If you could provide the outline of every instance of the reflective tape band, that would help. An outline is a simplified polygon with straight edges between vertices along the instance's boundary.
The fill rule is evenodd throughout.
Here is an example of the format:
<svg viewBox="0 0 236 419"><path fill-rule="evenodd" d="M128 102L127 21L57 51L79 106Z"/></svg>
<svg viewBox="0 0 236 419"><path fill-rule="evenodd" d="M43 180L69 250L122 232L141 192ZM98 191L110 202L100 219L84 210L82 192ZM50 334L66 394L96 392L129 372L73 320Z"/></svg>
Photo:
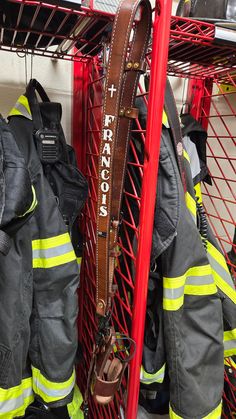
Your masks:
<svg viewBox="0 0 236 419"><path fill-rule="evenodd" d="M193 197L188 193L190 192L186 192L185 195L185 199L186 205L192 216L195 222L196 222L196 216L197 212L196 207L196 202Z"/></svg>
<svg viewBox="0 0 236 419"><path fill-rule="evenodd" d="M32 114L30 109L28 100L26 96L22 95L21 95L13 108L10 112L8 116L23 116L27 118L28 119L32 120Z"/></svg>
<svg viewBox="0 0 236 419"><path fill-rule="evenodd" d="M33 250L40 249L47 249L65 244L70 243L72 242L68 233L63 233L63 234L55 236L48 238L35 240L32 242Z"/></svg>
<svg viewBox="0 0 236 419"><path fill-rule="evenodd" d="M165 292L164 293L165 299L172 299L174 300L178 299L184 295L184 286L177 288L165 288Z"/></svg>
<svg viewBox="0 0 236 419"><path fill-rule="evenodd" d="M77 261L79 273L80 273L82 260L82 257L77 257L76 259Z"/></svg>
<svg viewBox="0 0 236 419"><path fill-rule="evenodd" d="M33 198L30 208L22 215L19 217L23 217L34 210L36 207L38 202L37 201L35 189L32 184L32 192Z"/></svg>
<svg viewBox="0 0 236 419"><path fill-rule="evenodd" d="M234 330L224 332L224 356L227 357L231 356L236 355L236 329L232 329Z"/></svg>
<svg viewBox="0 0 236 419"><path fill-rule="evenodd" d="M211 413L206 416L202 417L202 419L221 419L222 407L222 402L217 406L218 407L211 412ZM184 418L178 415L172 410L171 406L170 405L169 411L170 419L182 419Z"/></svg>
<svg viewBox="0 0 236 419"><path fill-rule="evenodd" d="M217 290L213 277L211 273L212 270L210 265L205 265L203 266L190 268L184 275L178 277L172 278L163 277L164 296L163 301L163 308L167 310L177 311L183 305L184 299L184 295L188 295L201 296L215 294Z"/></svg>
<svg viewBox="0 0 236 419"><path fill-rule="evenodd" d="M36 268L47 269L59 266L76 260L76 259L74 251L73 249L72 251L57 257L52 257L48 259L44 258L34 258L33 261L33 268Z"/></svg>
<svg viewBox="0 0 236 419"><path fill-rule="evenodd" d="M163 110L162 119L162 123L166 128L170 128L167 115L165 111L166 110Z"/></svg>
<svg viewBox="0 0 236 419"><path fill-rule="evenodd" d="M71 251L72 250L72 246L71 243L67 243L67 244L57 246L52 248L46 249L37 249L33 250L33 258L37 259L38 258L42 258L47 259L58 256L61 256Z"/></svg>
<svg viewBox="0 0 236 419"><path fill-rule="evenodd" d="M213 284L204 284L197 286L186 285L184 291L185 295L194 295L203 296L215 294L217 293L217 289L215 283L211 283Z"/></svg>
<svg viewBox="0 0 236 419"><path fill-rule="evenodd" d="M233 359L234 358L229 357L224 359L224 364L227 366L232 368L236 370L236 364Z"/></svg>
<svg viewBox="0 0 236 419"><path fill-rule="evenodd" d="M84 417L84 415L81 409L80 408L83 402L83 398L81 393L77 385L75 385L73 397L73 399L71 403L67 404L67 409L70 419L83 419Z"/></svg>
<svg viewBox="0 0 236 419"><path fill-rule="evenodd" d="M61 235L52 237L51 238L34 240L32 243L33 255L33 268L50 268L74 261L76 261L76 258L74 250L72 246L70 237L68 233L66 233Z"/></svg>
<svg viewBox="0 0 236 419"><path fill-rule="evenodd" d="M163 309L170 311L176 311L182 307L184 302L184 294L183 296L179 298L174 300L163 298Z"/></svg>
<svg viewBox="0 0 236 419"><path fill-rule="evenodd" d="M201 203L202 203L202 196L201 187L201 183L199 183L201 182L197 183L194 187L196 197L199 198L198 202Z"/></svg>
<svg viewBox="0 0 236 419"><path fill-rule="evenodd" d="M32 366L33 384L33 388L34 392L40 396L46 403L54 402L64 398L68 396L72 391L74 387L75 383L75 370L69 379L63 382L54 382L49 380L36 368Z"/></svg>
<svg viewBox="0 0 236 419"><path fill-rule="evenodd" d="M207 242L207 247L208 253L207 253L209 261L212 267L212 271L216 284L221 291L226 295L236 304L236 293L234 284L231 276L228 269L224 256L209 242Z"/></svg>
<svg viewBox="0 0 236 419"><path fill-rule="evenodd" d="M183 156L190 164L190 158L186 150L184 148L183 150Z"/></svg>
<svg viewBox="0 0 236 419"><path fill-rule="evenodd" d="M34 398L32 387L32 378L29 378L22 380L21 384L17 386L13 387L9 389L0 389L0 418L6 418L11 419L17 416L24 416L25 411L29 404L33 402Z"/></svg>
<svg viewBox="0 0 236 419"><path fill-rule="evenodd" d="M148 385L154 383L162 383L164 379L165 373L165 369L166 365L164 364L160 370L159 370L155 373L151 374L146 372L143 366L141 366L140 377L140 382Z"/></svg>

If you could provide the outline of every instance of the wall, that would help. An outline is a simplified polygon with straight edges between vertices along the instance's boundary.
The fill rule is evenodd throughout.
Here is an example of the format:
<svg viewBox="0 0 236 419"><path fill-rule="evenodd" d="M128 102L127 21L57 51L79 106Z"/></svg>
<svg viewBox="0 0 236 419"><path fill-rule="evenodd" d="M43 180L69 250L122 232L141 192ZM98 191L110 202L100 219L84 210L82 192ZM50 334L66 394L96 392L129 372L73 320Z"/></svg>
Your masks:
<svg viewBox="0 0 236 419"><path fill-rule="evenodd" d="M49 58L38 57L34 56L33 59L33 69L32 76L38 80L42 84L51 100L61 102L63 107L63 111L62 122L68 142L71 142L71 97L72 75L72 69L71 62L67 62L60 60L55 61ZM0 79L0 113L5 117L6 117L18 98L25 90L26 81L25 58L21 58L15 53L0 51L0 60L1 64ZM31 78L31 56L27 55L27 70L28 80Z"/></svg>

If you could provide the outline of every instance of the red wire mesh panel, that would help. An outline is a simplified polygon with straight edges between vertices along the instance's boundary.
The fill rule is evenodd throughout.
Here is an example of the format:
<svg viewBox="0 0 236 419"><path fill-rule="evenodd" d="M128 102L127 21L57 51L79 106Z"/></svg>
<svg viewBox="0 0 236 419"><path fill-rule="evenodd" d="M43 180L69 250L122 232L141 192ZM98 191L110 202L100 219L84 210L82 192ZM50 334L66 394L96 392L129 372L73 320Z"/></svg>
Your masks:
<svg viewBox="0 0 236 419"><path fill-rule="evenodd" d="M236 105L236 85L230 74L223 79L228 83L223 85L217 80L207 80L201 84L198 83L198 91L201 90L201 97L199 113L199 119L204 127L208 129L207 153L208 167L210 171L212 182L211 186L205 183L203 185L203 200L210 223L214 233L225 255L227 263L233 278L236 281L236 181ZM225 363L225 384L223 410L222 417L226 418L235 417L236 411L236 366L235 359L228 358ZM194 88L192 94L194 99Z"/></svg>

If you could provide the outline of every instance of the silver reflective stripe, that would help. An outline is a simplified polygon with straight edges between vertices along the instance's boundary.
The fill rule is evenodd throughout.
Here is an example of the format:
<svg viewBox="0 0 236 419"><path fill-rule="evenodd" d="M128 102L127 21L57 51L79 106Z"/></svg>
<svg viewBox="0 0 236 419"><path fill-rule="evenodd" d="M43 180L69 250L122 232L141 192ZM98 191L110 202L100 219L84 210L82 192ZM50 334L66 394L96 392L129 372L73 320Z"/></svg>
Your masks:
<svg viewBox="0 0 236 419"><path fill-rule="evenodd" d="M6 413L11 412L22 407L24 407L25 403L25 399L31 397L29 396L33 396L33 392L32 388L29 388L22 390L22 394L19 396L15 398L9 399L4 401L0 401L0 413Z"/></svg>
<svg viewBox="0 0 236 419"><path fill-rule="evenodd" d="M162 368L158 371L157 372L152 374L148 373L144 370L143 366L141 367L140 378L141 383L150 384L157 382L162 383L164 379L165 371L165 363Z"/></svg>
<svg viewBox="0 0 236 419"><path fill-rule="evenodd" d="M29 119L32 120L32 116L29 113L25 107L25 106L18 102L17 102L14 107L16 109L24 116Z"/></svg>
<svg viewBox="0 0 236 419"><path fill-rule="evenodd" d="M235 291L235 287L233 283L232 279L229 273L213 258L209 252L207 254L209 260L212 267L223 280Z"/></svg>
<svg viewBox="0 0 236 419"><path fill-rule="evenodd" d="M33 378L34 383L36 386L38 388L46 395L53 398L61 398L65 397L70 394L74 387L75 382L75 378L73 381L69 386L63 389L58 389L56 390L52 388L53 389L50 389L43 385L40 381L35 378ZM53 387L53 382L52 385Z"/></svg>
<svg viewBox="0 0 236 419"><path fill-rule="evenodd" d="M172 288L174 289L164 287L164 298L171 299L176 299L184 295L184 286L182 286L178 288Z"/></svg>
<svg viewBox="0 0 236 419"><path fill-rule="evenodd" d="M65 244L46 249L34 249L33 252L33 257L34 259L41 258L49 258L63 255L72 251L73 249L71 243L66 243L68 244Z"/></svg>
<svg viewBox="0 0 236 419"><path fill-rule="evenodd" d="M235 349L236 347L236 340L227 340L229 341L224 341L224 349L226 350Z"/></svg>
<svg viewBox="0 0 236 419"><path fill-rule="evenodd" d="M207 285L215 282L212 275L203 275L201 276L191 276L187 277L186 284L191 285Z"/></svg>

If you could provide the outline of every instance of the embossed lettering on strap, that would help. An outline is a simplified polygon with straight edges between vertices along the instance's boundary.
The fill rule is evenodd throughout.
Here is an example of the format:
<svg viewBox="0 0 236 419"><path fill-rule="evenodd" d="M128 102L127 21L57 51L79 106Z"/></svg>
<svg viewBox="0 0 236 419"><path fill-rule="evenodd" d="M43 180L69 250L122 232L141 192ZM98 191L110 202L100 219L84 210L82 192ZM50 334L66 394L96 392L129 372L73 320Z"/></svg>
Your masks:
<svg viewBox="0 0 236 419"><path fill-rule="evenodd" d="M145 55L150 35L151 25L151 6L149 0L123 0L120 4L113 26L109 60L106 80L101 142L100 146L99 167L98 192L97 226L96 277L97 282L96 291L97 314L105 316L109 308L112 291L112 284L114 272L114 258L116 254L116 247L120 218L120 210L126 166L127 154L131 122L133 118L137 118L139 112L133 107L140 73L145 72Z"/></svg>

